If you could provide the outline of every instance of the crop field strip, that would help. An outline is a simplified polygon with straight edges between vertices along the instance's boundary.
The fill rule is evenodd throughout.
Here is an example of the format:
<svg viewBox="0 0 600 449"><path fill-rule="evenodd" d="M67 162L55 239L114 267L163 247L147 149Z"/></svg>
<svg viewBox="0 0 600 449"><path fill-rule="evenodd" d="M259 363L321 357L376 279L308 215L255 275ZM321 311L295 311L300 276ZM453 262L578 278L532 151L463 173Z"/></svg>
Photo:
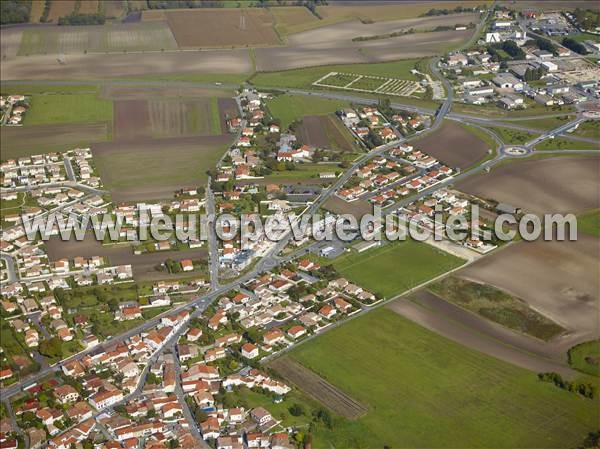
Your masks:
<svg viewBox="0 0 600 449"><path fill-rule="evenodd" d="M368 411L367 407L322 378L315 373L288 357L283 357L274 361L269 365L273 368L283 377L299 387L310 396L346 418L353 419L357 418Z"/></svg>
<svg viewBox="0 0 600 449"><path fill-rule="evenodd" d="M334 72L330 72L312 83L313 86L329 88L349 90L372 93L384 93L389 95L402 96L412 96L416 93L424 93L425 89L418 83L414 81L394 78L357 74Z"/></svg>
<svg viewBox="0 0 600 449"><path fill-rule="evenodd" d="M109 26L88 26L84 27L72 26L29 28L23 31L21 42L18 53L19 56L41 54L103 53L110 52L177 50L177 44L169 26L162 22L116 24Z"/></svg>

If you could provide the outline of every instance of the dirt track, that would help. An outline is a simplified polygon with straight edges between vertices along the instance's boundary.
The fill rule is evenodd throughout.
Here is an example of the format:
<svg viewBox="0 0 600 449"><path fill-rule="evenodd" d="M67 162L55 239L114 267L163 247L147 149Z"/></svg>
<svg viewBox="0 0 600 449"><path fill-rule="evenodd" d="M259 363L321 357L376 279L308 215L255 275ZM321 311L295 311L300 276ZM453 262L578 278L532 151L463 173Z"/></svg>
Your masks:
<svg viewBox="0 0 600 449"><path fill-rule="evenodd" d="M269 366L275 369L282 377L295 385L303 391L335 412L349 419L355 419L367 412L368 408L334 386L310 370L286 356L284 356L271 362Z"/></svg>

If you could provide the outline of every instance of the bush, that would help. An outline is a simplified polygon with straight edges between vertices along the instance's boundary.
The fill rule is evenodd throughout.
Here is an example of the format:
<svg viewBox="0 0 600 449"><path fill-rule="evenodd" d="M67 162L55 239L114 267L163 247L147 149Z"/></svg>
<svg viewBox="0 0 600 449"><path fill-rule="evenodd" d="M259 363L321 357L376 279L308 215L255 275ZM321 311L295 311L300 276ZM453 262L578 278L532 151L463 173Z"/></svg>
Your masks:
<svg viewBox="0 0 600 449"><path fill-rule="evenodd" d="M29 21L30 15L30 3L16 0L2 0L0 3L0 24L25 23Z"/></svg>

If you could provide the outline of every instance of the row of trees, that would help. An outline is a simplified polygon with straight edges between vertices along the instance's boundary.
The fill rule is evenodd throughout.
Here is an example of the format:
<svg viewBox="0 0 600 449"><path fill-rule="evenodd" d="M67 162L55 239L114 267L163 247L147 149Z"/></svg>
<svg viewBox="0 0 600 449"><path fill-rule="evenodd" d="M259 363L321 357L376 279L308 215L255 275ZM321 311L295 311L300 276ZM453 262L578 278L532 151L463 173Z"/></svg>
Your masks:
<svg viewBox="0 0 600 449"><path fill-rule="evenodd" d="M25 23L29 21L31 4L32 3L20 0L2 0L0 3L0 24Z"/></svg>
<svg viewBox="0 0 600 449"><path fill-rule="evenodd" d="M593 399L596 395L595 386L591 384L577 381L570 381L563 379L561 375L553 372L547 373L539 373L538 377L540 381L554 383L558 387L568 391L577 393L587 398Z"/></svg>
<svg viewBox="0 0 600 449"><path fill-rule="evenodd" d="M61 17L58 20L58 25L73 25L77 26L82 25L100 25L104 24L106 19L104 15L99 13L86 14L73 13L67 16Z"/></svg>
<svg viewBox="0 0 600 449"><path fill-rule="evenodd" d="M574 39L570 37L565 37L562 41L562 45L577 53L582 55L586 55L588 52L584 45Z"/></svg>

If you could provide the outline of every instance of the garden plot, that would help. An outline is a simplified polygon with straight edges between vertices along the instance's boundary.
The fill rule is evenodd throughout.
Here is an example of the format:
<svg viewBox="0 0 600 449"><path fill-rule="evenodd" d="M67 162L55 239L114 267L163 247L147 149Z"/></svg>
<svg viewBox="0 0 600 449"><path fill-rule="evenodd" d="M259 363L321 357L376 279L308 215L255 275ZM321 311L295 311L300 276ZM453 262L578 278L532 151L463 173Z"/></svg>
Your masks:
<svg viewBox="0 0 600 449"><path fill-rule="evenodd" d="M426 90L416 81L393 78L374 76L334 72L330 72L313 83L314 86L355 91L374 93L380 93L388 95L403 96L417 96L413 94L422 94Z"/></svg>

